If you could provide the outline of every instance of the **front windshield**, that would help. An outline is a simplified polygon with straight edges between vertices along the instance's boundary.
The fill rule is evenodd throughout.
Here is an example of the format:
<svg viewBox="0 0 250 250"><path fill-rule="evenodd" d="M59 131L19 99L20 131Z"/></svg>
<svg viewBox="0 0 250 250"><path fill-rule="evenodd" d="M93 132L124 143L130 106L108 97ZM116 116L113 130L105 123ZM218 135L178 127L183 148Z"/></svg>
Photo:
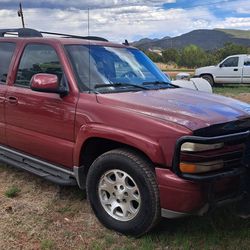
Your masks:
<svg viewBox="0 0 250 250"><path fill-rule="evenodd" d="M167 88L171 87L169 78L157 68L153 62L139 50L132 48L122 48L94 45L65 45L68 54L76 75L80 90L83 91L105 92L136 91L143 89L152 89Z"/></svg>

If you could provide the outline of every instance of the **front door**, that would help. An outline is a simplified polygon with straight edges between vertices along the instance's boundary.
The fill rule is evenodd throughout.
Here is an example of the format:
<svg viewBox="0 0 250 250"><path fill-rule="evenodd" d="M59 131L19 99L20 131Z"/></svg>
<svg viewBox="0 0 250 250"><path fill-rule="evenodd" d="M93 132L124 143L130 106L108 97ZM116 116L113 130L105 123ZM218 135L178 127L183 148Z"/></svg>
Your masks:
<svg viewBox="0 0 250 250"><path fill-rule="evenodd" d="M224 62L221 63L216 73L215 82L220 83L233 83L231 84L237 83L241 83L242 71L242 67L239 67L239 57L237 56L233 57L231 57L227 58Z"/></svg>
<svg viewBox="0 0 250 250"><path fill-rule="evenodd" d="M7 89L7 84L6 86L7 81L7 77L10 65L14 51L16 46L15 43L5 42L0 42L0 144L6 144L5 127L5 97Z"/></svg>
<svg viewBox="0 0 250 250"><path fill-rule="evenodd" d="M18 68L16 78L12 86L10 86L6 95L7 102L6 105L6 134L9 146L18 150L40 158L49 162L59 164L68 167L72 166L74 139L74 126L77 97L70 91L67 96L62 97L58 94L50 93L35 92L30 89L30 81L33 75L39 73L48 73L57 75L60 84L66 85L70 88L67 80L57 52L51 45L43 44L28 44L24 49Z"/></svg>

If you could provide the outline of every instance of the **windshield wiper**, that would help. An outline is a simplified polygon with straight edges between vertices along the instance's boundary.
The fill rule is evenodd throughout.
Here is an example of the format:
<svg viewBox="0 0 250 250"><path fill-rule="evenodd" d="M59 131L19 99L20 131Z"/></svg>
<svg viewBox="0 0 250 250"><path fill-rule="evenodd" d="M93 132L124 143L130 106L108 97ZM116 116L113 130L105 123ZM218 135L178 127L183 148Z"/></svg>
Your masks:
<svg viewBox="0 0 250 250"><path fill-rule="evenodd" d="M169 86L178 88L180 87L169 82L159 81L153 81L151 82L143 82L143 85L169 85Z"/></svg>
<svg viewBox="0 0 250 250"><path fill-rule="evenodd" d="M127 86L131 86L137 88L143 89L144 90L148 90L148 88L146 87L134 84L126 83L111 83L109 84L99 84L95 85L95 89L99 88L108 87L118 87Z"/></svg>

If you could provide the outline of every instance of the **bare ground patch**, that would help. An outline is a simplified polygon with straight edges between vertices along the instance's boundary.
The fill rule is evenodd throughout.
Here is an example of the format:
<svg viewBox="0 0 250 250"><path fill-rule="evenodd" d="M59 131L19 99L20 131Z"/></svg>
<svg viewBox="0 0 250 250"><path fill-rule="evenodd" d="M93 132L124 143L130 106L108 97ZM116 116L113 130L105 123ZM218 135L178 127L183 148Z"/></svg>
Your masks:
<svg viewBox="0 0 250 250"><path fill-rule="evenodd" d="M228 94L228 96L229 96L244 102L250 103L250 93L241 93L237 95L235 94Z"/></svg>
<svg viewBox="0 0 250 250"><path fill-rule="evenodd" d="M69 187L62 188L43 180L33 175L15 169L11 167L6 166L1 168L0 175L1 182L0 187L0 249L80 249L90 249L95 239L107 234L107 230L102 227L97 221L86 201L84 193L77 188ZM16 198L9 198L4 195L7 189L15 184L21 191Z"/></svg>

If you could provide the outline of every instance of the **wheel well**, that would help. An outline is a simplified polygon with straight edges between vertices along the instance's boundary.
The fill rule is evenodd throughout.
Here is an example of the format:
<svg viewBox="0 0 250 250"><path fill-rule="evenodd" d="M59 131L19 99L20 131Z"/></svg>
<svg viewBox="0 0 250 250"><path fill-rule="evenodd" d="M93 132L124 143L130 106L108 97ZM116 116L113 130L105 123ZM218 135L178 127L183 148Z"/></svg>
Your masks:
<svg viewBox="0 0 250 250"><path fill-rule="evenodd" d="M104 153L114 149L121 148L125 148L133 150L133 151L138 153L140 156L149 161L152 162L150 159L144 152L126 144L107 139L99 138L91 138L86 141L82 146L80 154L80 162L79 166L84 166L84 174L87 175L89 169L94 160Z"/></svg>
<svg viewBox="0 0 250 250"><path fill-rule="evenodd" d="M207 75L211 76L214 80L214 78L213 75L209 73L204 73L199 76L201 77Z"/></svg>

